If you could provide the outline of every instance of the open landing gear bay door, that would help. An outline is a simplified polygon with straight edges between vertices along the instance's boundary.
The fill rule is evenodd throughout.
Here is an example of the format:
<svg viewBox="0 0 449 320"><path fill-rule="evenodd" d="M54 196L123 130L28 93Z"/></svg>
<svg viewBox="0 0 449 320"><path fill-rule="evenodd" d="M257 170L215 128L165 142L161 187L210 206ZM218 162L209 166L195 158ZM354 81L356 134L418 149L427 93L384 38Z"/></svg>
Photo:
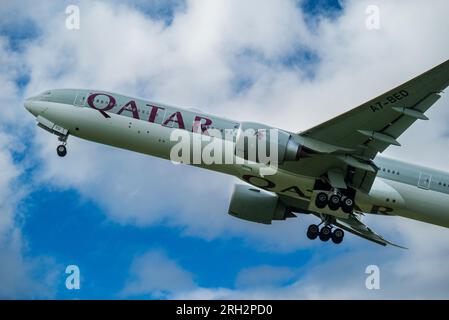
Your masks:
<svg viewBox="0 0 449 320"><path fill-rule="evenodd" d="M57 125L42 116L39 115L36 119L37 119L37 122L38 126L51 133L56 135L60 137L66 137L68 134L68 130Z"/></svg>

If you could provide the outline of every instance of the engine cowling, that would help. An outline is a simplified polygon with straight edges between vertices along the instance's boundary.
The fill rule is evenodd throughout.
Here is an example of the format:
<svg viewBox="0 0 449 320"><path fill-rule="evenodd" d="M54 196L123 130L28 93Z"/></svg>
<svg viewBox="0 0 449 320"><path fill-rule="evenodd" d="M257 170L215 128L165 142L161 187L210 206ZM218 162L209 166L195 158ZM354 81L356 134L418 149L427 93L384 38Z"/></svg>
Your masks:
<svg viewBox="0 0 449 320"><path fill-rule="evenodd" d="M294 161L299 160L302 156L306 155L306 149L288 132L262 124L250 122L241 122L236 135L236 147L235 151L236 155L246 160L266 163L266 159L262 159L260 155L269 157L274 154L272 152L272 148L277 152L277 156L272 156L270 159L271 162L275 160L279 165L287 161Z"/></svg>
<svg viewBox="0 0 449 320"><path fill-rule="evenodd" d="M295 217L291 212L281 201L277 195L270 193L266 191L245 185L236 185L233 192L228 212L232 216L245 220L258 223L267 224L271 224L273 220L285 220L286 218Z"/></svg>

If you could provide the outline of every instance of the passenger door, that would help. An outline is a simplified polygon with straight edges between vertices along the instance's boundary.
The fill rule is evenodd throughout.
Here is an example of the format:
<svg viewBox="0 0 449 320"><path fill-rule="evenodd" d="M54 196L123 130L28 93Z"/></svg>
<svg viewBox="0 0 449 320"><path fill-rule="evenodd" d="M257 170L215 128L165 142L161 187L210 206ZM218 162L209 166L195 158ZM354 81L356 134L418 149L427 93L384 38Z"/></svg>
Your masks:
<svg viewBox="0 0 449 320"><path fill-rule="evenodd" d="M418 183L418 187L424 189L428 190L430 187L431 180L432 176L429 174L422 172L421 171Z"/></svg>
<svg viewBox="0 0 449 320"><path fill-rule="evenodd" d="M86 94L84 93L78 93L76 97L74 102L74 106L76 106L80 107L84 106L86 98Z"/></svg>

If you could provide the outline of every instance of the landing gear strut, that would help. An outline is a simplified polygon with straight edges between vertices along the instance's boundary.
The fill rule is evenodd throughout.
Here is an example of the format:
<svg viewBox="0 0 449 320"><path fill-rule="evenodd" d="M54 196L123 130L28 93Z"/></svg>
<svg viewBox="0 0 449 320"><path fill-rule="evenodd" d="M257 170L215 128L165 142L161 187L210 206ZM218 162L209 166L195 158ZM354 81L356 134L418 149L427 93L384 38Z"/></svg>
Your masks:
<svg viewBox="0 0 449 320"><path fill-rule="evenodd" d="M67 150L66 146L68 137L68 133L67 135L61 136L60 136L58 140L61 142L62 142L62 144L58 146L56 150L59 157L65 157L67 154Z"/></svg>

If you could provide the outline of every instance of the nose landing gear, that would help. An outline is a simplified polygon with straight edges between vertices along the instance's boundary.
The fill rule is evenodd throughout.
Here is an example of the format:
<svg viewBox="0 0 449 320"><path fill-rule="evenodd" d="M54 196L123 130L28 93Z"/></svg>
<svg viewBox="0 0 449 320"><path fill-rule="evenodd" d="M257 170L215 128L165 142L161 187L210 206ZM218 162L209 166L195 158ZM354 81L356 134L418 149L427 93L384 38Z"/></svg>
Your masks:
<svg viewBox="0 0 449 320"><path fill-rule="evenodd" d="M65 145L59 145L57 148L57 153L59 157L65 157L67 153L67 149Z"/></svg>
<svg viewBox="0 0 449 320"><path fill-rule="evenodd" d="M62 144L58 146L56 150L59 157L65 157L67 154L67 150L66 146L68 137L68 134L59 137L58 140L63 143Z"/></svg>

